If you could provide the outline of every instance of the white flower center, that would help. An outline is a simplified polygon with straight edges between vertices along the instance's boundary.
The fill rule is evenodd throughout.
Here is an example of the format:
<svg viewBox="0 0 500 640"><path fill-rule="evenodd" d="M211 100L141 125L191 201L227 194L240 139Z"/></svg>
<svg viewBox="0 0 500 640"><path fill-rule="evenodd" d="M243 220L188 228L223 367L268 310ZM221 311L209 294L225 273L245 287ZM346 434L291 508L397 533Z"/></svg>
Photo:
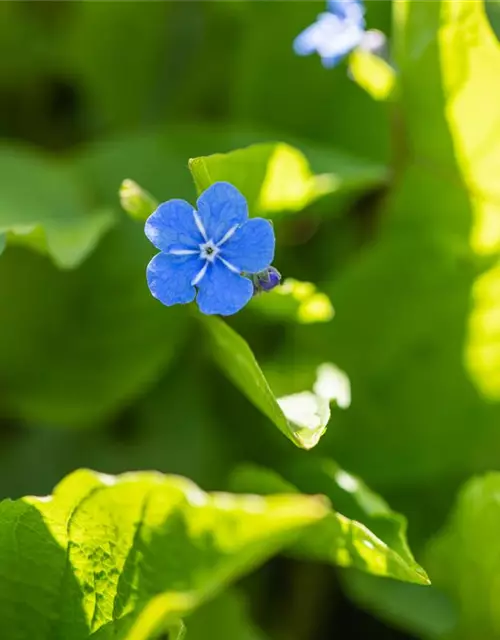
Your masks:
<svg viewBox="0 0 500 640"><path fill-rule="evenodd" d="M212 239L209 238L200 216L197 211L193 210L193 216L197 228L205 242L199 245L199 251L195 249L170 249L169 254L179 256L192 256L199 253L199 258L205 261L200 269L191 282L192 287L198 285L204 277L208 269L209 263L214 263L217 258L225 265L225 267L234 273L239 274L240 269L220 256L221 248L234 234L238 228L237 224L229 229L219 242L215 243Z"/></svg>
<svg viewBox="0 0 500 640"><path fill-rule="evenodd" d="M220 250L217 246L212 240L208 240L208 241L204 243L199 245L200 249L200 257L207 260L209 262L214 262Z"/></svg>

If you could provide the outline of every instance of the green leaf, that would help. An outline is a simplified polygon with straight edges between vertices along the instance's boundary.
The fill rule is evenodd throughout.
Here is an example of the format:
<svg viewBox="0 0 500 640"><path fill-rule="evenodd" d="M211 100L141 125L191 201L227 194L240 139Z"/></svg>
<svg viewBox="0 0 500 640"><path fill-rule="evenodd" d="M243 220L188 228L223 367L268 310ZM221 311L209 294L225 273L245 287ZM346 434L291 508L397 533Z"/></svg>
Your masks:
<svg viewBox="0 0 500 640"><path fill-rule="evenodd" d="M395 61L400 79L400 96L395 117L395 182L380 223L369 244L340 272L330 273L327 292L338 310L334 333L317 324L312 339L306 338L309 350L314 339L317 358L333 359L349 373L358 401L342 416L329 442L330 451L379 486L439 482L446 475L482 470L497 464L500 415L500 264L500 198L498 174L500 163L500 94L497 79L500 62L500 46L492 32L481 1L471 2L405 0L395 3ZM377 443L377 456L370 447L359 443Z"/></svg>
<svg viewBox="0 0 500 640"><path fill-rule="evenodd" d="M9 243L25 244L49 255L57 266L64 268L74 267L81 263L95 247L99 239L109 228L113 222L113 214L108 210L89 212L85 195L81 185L77 182L72 167L58 163L36 151L25 148L4 146L0 150L0 234L7 234Z"/></svg>
<svg viewBox="0 0 500 640"><path fill-rule="evenodd" d="M282 212L299 212L323 196L346 192L367 190L381 185L386 179L386 168L353 157L337 151L316 153L318 165L328 165L328 173L316 173L311 167L309 159L298 149L282 142L262 143L228 153L194 158L188 164L199 194L216 181L226 181L235 185L247 198L251 215L270 215ZM314 158L313 151L310 158Z"/></svg>
<svg viewBox="0 0 500 640"><path fill-rule="evenodd" d="M455 164L462 182L461 188L466 192L468 211L463 207L460 213L461 227L456 230L463 232L456 239L457 249L466 252L476 271L470 294L472 303L465 348L465 361L467 372L474 386L489 401L500 401L500 342L497 322L490 321L500 313L498 290L500 284L500 195L496 168L500 160L499 134L500 122L500 91L496 87L497 70L500 63L500 46L486 14L484 2L455 3L450 0L444 0L431 7L420 7L418 3L405 3L400 7L403 30L398 50L401 65L407 75L417 73L416 65L424 66L432 55L432 61L439 55L442 88L446 96L445 101L447 124L455 148ZM414 94L425 87L413 86L409 96L408 119L412 134L411 142L417 154L430 170L450 171L449 144L440 144L445 135L435 136L444 123L435 115L430 123L427 117L436 100L429 97L423 101ZM427 31L433 30L435 35L424 51L414 24L423 20ZM426 141L418 139L423 127L427 127ZM471 36L463 41L464 27ZM470 117L480 111L482 117Z"/></svg>
<svg viewBox="0 0 500 640"><path fill-rule="evenodd" d="M121 206L131 217L140 221L145 221L154 211L158 206L158 202L148 192L143 189L135 182L129 179L125 179L120 186L119 194Z"/></svg>
<svg viewBox="0 0 500 640"><path fill-rule="evenodd" d="M384 101L392 98L396 87L397 79L395 70L383 59L367 51L357 49L349 56L349 69L354 80L374 99Z"/></svg>
<svg viewBox="0 0 500 640"><path fill-rule="evenodd" d="M250 617L247 604L241 593L234 589L230 589L211 601L203 605L191 616L187 618L186 623L188 640L205 640L212 637L222 640L264 640L264 633L253 624Z"/></svg>
<svg viewBox="0 0 500 640"><path fill-rule="evenodd" d="M349 597L359 606L385 621L392 626L410 633L417 638L427 638L431 639L448 638L456 622L456 612L449 598L433 584L424 588L419 585L384 579L365 573L346 570L341 575L341 582Z"/></svg>
<svg viewBox="0 0 500 640"><path fill-rule="evenodd" d="M331 302L327 295L319 291L313 283L299 281L288 277L281 285L269 292L265 292L255 297L252 301L250 308L276 321L290 320L303 324L310 324L320 322L329 322L334 316L334 310Z"/></svg>
<svg viewBox="0 0 500 640"><path fill-rule="evenodd" d="M239 496L205 493L190 481L177 476L164 476L156 472L131 473L115 477L82 470L69 475L47 498L29 497L0 503L0 616L4 637L35 640L85 640L90 636L98 640L144 640L177 624L180 619L233 580L265 561L326 515L327 509L322 499L303 496Z"/></svg>
<svg viewBox="0 0 500 640"><path fill-rule="evenodd" d="M485 3L485 9L495 35L499 38L500 34L500 4L499 0L491 0Z"/></svg>
<svg viewBox="0 0 500 640"><path fill-rule="evenodd" d="M330 417L329 400L310 392L306 392L285 398L277 399L273 393L247 342L223 321L214 317L202 317L211 339L212 351L215 362L233 383L256 406L296 445L304 449L312 449L324 433Z"/></svg>
<svg viewBox="0 0 500 640"><path fill-rule="evenodd" d="M187 630L182 620L177 623L171 626L168 632L169 636L169 640L185 640Z"/></svg>
<svg viewBox="0 0 500 640"><path fill-rule="evenodd" d="M455 604L458 618L452 631L445 638L465 640L493 640L498 638L500 626L500 611L496 605L498 589L498 576L500 569L500 561L498 553L498 542L500 535L500 504L498 500L500 489L500 473L495 472L474 478L467 483L460 492L454 509L445 527L430 544L427 556L430 571L436 585L448 594Z"/></svg>
<svg viewBox="0 0 500 640"><path fill-rule="evenodd" d="M107 235L93 254L80 268L67 273L56 270L48 261L33 253L18 249L8 250L0 261L0 295L3 304L0 316L0 330L4 346L0 351L0 375L2 379L2 405L6 414L37 424L57 425L66 427L85 426L113 416L147 390L168 366L182 344L190 325L184 308L175 308L166 313L164 307L152 298L145 282L145 269L153 250L137 225L124 218L123 222ZM22 281L22 296L19 286Z"/></svg>
<svg viewBox="0 0 500 640"><path fill-rule="evenodd" d="M233 474L232 487L239 491L253 491L264 494L287 491L304 491L308 493L325 493L335 507L330 510L329 516L316 525L314 533L302 537L292 546L293 553L303 558L326 562L345 567L354 567L373 574L423 585L430 584L426 573L415 561L406 542L406 522L404 518L390 510L387 504L356 477L344 471L331 461L308 458L303 464L288 467L285 473L286 481L273 471L249 465L242 467Z"/></svg>

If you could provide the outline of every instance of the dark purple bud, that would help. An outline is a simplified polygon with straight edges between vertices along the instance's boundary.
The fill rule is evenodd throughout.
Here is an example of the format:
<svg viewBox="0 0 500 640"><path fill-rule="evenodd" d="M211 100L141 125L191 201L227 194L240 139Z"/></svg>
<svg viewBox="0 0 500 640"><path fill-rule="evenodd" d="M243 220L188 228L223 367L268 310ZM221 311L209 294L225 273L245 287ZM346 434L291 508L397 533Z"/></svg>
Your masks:
<svg viewBox="0 0 500 640"><path fill-rule="evenodd" d="M280 284L281 280L281 275L277 269L271 266L263 271L252 275L252 279L254 286L254 296L263 291L268 292L270 291Z"/></svg>

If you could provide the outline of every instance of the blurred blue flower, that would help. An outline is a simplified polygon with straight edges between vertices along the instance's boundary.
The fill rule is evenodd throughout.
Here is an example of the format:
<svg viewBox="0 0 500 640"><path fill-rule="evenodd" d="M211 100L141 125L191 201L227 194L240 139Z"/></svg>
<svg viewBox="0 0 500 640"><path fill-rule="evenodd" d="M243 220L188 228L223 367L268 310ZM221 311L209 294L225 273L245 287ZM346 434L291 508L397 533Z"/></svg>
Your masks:
<svg viewBox="0 0 500 640"><path fill-rule="evenodd" d="M323 64L327 69L335 66L355 48L360 47L375 53L375 49L383 48L385 41L385 36L377 31L365 31L366 25L364 15L364 8L361 0L328 0L327 5L328 11L320 14L316 22L302 32L294 41L294 49L297 54L305 56L316 52L320 55ZM376 40L376 47L373 46Z"/></svg>
<svg viewBox="0 0 500 640"><path fill-rule="evenodd" d="M349 20L361 25L364 29L365 24L364 17L365 12L362 0L327 0L327 7L329 12L334 15L343 20Z"/></svg>
<svg viewBox="0 0 500 640"><path fill-rule="evenodd" d="M264 270L251 276L254 286L254 296L264 291L266 292L270 291L279 285L281 281L281 275L275 267L271 266Z"/></svg>
<svg viewBox="0 0 500 640"><path fill-rule="evenodd" d="M196 211L187 201L174 199L164 203L147 219L145 226L146 236L160 252L152 259L147 268L147 281L152 295L167 306L192 302L195 298L201 312L208 315L231 315L242 309L253 297L254 285L250 279L243 276L243 271L250 276L268 268L274 256L275 241L273 228L269 221L259 218L248 219L248 211L246 199L232 184L219 182L212 185L198 198Z"/></svg>

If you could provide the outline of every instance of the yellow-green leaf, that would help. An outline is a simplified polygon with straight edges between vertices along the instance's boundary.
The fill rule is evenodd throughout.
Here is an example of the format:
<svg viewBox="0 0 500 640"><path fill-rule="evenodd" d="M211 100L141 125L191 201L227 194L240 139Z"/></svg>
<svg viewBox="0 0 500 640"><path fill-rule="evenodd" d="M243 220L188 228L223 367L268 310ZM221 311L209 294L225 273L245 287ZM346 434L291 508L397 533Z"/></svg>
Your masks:
<svg viewBox="0 0 500 640"><path fill-rule="evenodd" d="M285 473L286 480L273 471L249 465L241 467L233 474L232 487L239 491L253 491L264 494L280 491L304 491L312 494L325 493L333 502L328 516L316 524L312 533L300 537L292 547L292 553L302 558L335 564L344 567L354 567L375 575L393 578L422 585L430 584L427 574L415 561L406 542L406 522L403 517L392 511L384 501L367 487L360 479L346 472L331 461L309 458L300 465L289 465Z"/></svg>
<svg viewBox="0 0 500 640"><path fill-rule="evenodd" d="M148 472L112 476L81 470L69 475L48 498L31 497L0 502L0 613L3 637L11 639L52 640L59 638L66 640L149 640L151 635L175 626L180 629L179 620L226 585L290 544L304 531L326 516L327 506L323 499L299 495L247 496L218 493L207 494L190 481L180 477Z"/></svg>

